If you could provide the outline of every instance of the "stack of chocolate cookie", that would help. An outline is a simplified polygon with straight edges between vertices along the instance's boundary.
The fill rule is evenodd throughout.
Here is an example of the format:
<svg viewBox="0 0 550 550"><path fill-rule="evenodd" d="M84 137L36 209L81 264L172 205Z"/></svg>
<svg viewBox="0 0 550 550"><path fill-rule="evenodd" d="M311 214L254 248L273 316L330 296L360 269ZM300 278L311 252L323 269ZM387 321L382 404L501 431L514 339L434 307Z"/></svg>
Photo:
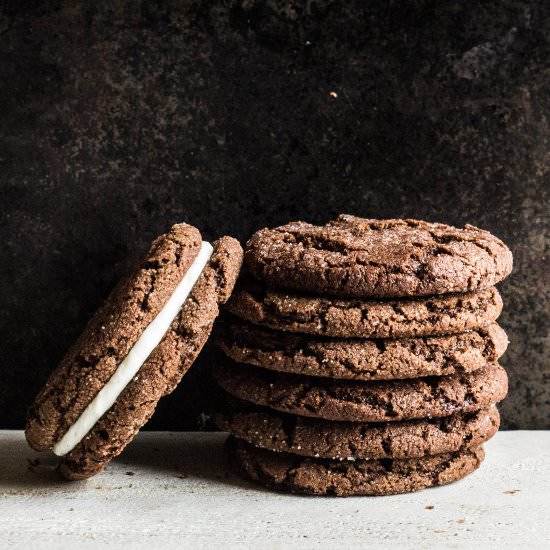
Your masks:
<svg viewBox="0 0 550 550"><path fill-rule="evenodd" d="M243 278L232 296L216 340L227 358L213 369L224 396L214 417L220 428L229 431L228 449L233 463L244 476L274 488L313 494L380 495L413 491L458 480L478 468L484 456L482 444L498 431L499 415L494 405L507 394L507 375L498 362L507 345L506 335L495 322L503 305L494 285L512 271L512 254L502 242L489 233L468 225L461 229L445 225L411 220L370 220L344 215L322 227L299 222L257 232L246 245L245 262L249 279Z"/></svg>

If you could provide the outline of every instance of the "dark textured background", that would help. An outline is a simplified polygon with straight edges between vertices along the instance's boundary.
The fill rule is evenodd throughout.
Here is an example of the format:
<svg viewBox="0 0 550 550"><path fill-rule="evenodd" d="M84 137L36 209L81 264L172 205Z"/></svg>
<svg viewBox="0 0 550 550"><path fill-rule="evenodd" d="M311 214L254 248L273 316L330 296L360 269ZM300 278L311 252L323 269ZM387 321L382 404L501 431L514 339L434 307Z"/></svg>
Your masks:
<svg viewBox="0 0 550 550"><path fill-rule="evenodd" d="M492 231L508 243L515 254L515 272L501 287L506 309L501 319L512 343L503 362L510 372L510 396L502 406L505 427L550 428L550 241L549 120L549 4L548 0L342 2L336 1L144 2L68 2L2 2L0 10L0 319L1 350L0 427L22 427L27 404L111 287L155 235L182 219L200 227L208 240L227 233L244 240L258 227L299 219L320 223L341 212L376 217L415 217L455 224L472 223ZM157 428L194 428L210 389L204 377L205 354L176 393L164 400L150 426Z"/></svg>

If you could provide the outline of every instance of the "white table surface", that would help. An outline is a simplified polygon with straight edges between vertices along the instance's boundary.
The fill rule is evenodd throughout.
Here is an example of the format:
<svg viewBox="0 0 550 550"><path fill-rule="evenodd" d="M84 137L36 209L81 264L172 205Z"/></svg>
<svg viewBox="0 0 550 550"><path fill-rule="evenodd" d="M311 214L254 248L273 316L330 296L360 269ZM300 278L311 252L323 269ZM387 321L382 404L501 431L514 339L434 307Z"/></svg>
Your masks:
<svg viewBox="0 0 550 550"><path fill-rule="evenodd" d="M84 548L175 548L179 550L198 548L436 548L550 548L550 431L530 431L502 432L486 445L487 458L479 470L461 482L412 494L384 497L305 497L274 493L228 474L223 461L222 445L225 435L218 433L142 433L104 473L88 481L72 483L61 480L54 471L55 457L35 453L27 447L21 431L0 431L0 547L17 549Z"/></svg>

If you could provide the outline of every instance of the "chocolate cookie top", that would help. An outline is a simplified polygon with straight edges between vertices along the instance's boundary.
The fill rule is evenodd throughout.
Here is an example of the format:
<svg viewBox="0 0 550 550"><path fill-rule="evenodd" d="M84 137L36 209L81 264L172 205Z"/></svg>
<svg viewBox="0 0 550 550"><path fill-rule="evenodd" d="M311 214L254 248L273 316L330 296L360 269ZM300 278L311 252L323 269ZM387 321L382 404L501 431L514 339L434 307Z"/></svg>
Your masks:
<svg viewBox="0 0 550 550"><path fill-rule="evenodd" d="M483 447L464 449L456 452L401 460L395 459L342 461L318 458L307 458L291 454L274 452L252 446L243 441L230 437L226 445L231 463L236 471L244 477L273 489L295 493L318 495L350 496L355 495L387 495L417 491L428 487L447 484L462 478L477 469L484 459Z"/></svg>
<svg viewBox="0 0 550 550"><path fill-rule="evenodd" d="M500 418L495 406L471 413L459 413L448 417L384 423L358 423L317 419L292 415L253 405L225 394L219 402L213 417L218 427L253 445L277 452L288 452L303 456L338 459L361 458L413 458L456 451L464 447L478 447L494 435L499 428Z"/></svg>
<svg viewBox="0 0 550 550"><path fill-rule="evenodd" d="M247 244L245 255L246 266L255 277L271 286L325 294L355 297L419 296L479 290L495 284L509 274L512 268L512 255L504 243L489 233L469 225L460 229L446 225L414 220L372 220L341 214L337 219L321 227L302 222L296 222L272 229L263 229L255 233Z"/></svg>
<svg viewBox="0 0 550 550"><path fill-rule="evenodd" d="M234 318L225 320L217 334L217 343L227 356L237 362L252 365L283 372L344 379L371 380L397 379L471 372L496 361L505 351L508 341L505 332L495 323L483 328L456 335L393 339L343 339L315 337L266 329Z"/></svg>
<svg viewBox="0 0 550 550"><path fill-rule="evenodd" d="M313 377L281 373L260 368L220 362L214 369L213 373L219 385L231 395L253 403L293 414L327 419L360 422L380 422L446 416L459 412L471 412L485 408L503 399L507 393L508 382L505 370L497 364L487 366L472 373L465 374L407 380L364 382Z"/></svg>
<svg viewBox="0 0 550 550"><path fill-rule="evenodd" d="M115 288L53 373L29 410L26 432L28 443L37 450L47 450L55 446L82 415L92 401L112 378L119 366L154 319L159 315L199 253L202 239L198 230L186 224L172 226L169 233L156 239L151 248L134 273ZM225 236L214 244L212 253L181 309L156 347L143 363L134 379L127 384L114 403L87 434L64 458L62 473L72 479L88 477L101 470L106 462L119 453L151 415L159 398L172 390L189 367L207 339L220 304L228 299L237 277L242 259L242 249L237 241Z"/></svg>
<svg viewBox="0 0 550 550"><path fill-rule="evenodd" d="M227 309L236 316L256 324L279 330L345 338L353 337L372 338L407 337L459 333L485 326L496 320L502 311L502 300L496 288L492 287L474 292L433 296L421 298L364 300L331 298L312 295L300 295L287 291L267 288L257 283L240 280L227 305Z"/></svg>

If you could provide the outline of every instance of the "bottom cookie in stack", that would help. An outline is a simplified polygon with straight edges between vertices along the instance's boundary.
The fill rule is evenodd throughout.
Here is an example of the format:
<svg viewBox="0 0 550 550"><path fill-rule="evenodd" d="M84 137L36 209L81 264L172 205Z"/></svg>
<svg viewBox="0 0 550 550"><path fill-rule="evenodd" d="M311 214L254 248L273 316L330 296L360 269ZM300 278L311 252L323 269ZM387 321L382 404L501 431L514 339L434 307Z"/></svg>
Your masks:
<svg viewBox="0 0 550 550"><path fill-rule="evenodd" d="M362 495L381 496L416 491L433 486L447 484L462 478L478 468L484 457L483 447L463 448L454 452L408 459L368 459L340 460L305 457L288 453L279 453L257 447L231 436L226 443L234 467L245 477L274 489L306 494L343 496Z"/></svg>

